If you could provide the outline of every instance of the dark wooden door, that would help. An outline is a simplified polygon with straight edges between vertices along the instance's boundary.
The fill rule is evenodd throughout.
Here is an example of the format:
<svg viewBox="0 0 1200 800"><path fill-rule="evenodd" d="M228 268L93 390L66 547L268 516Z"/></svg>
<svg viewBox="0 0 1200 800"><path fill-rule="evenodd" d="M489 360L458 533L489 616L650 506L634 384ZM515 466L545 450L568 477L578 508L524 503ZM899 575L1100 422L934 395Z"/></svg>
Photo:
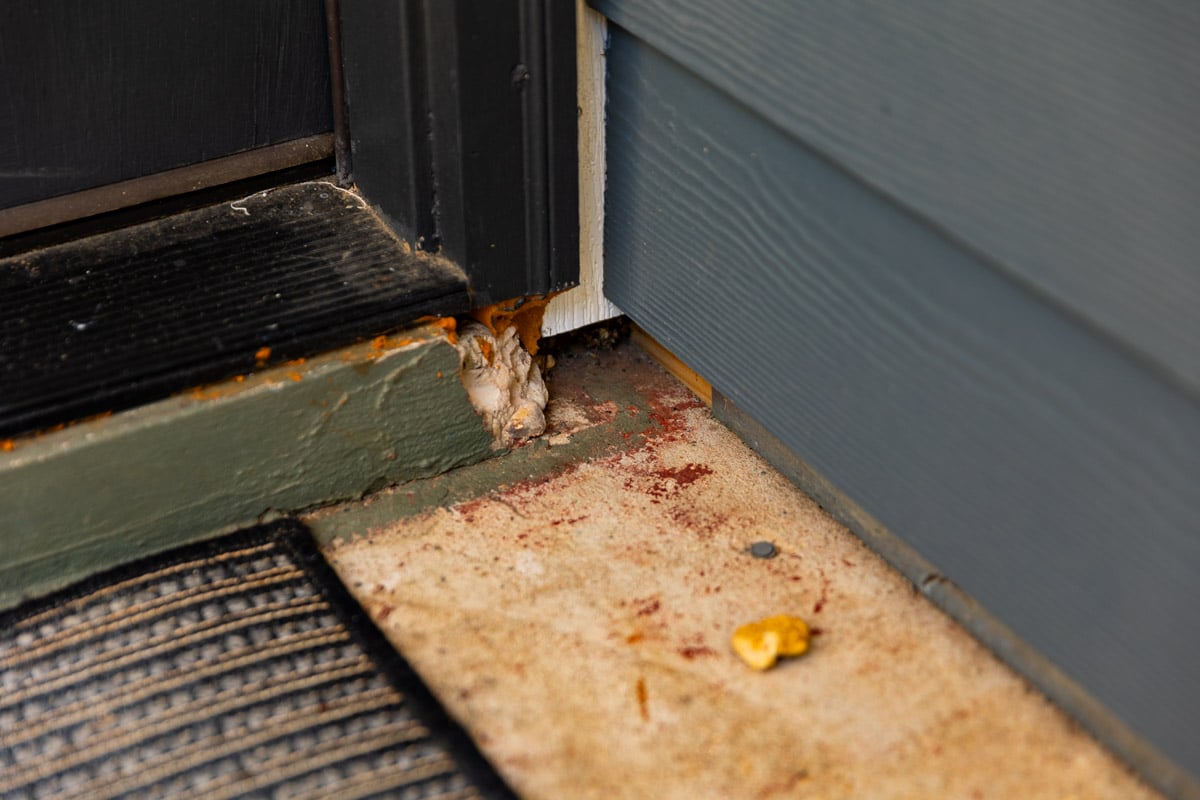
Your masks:
<svg viewBox="0 0 1200 800"><path fill-rule="evenodd" d="M326 134L333 128L324 10L320 0L172 0L14 0L0 4L0 215L13 208L279 144Z"/></svg>
<svg viewBox="0 0 1200 800"><path fill-rule="evenodd" d="M324 0L45 0L0 4L0 435L15 435L160 398L181 389L263 366L262 351L275 360L300 357L387 332L428 314L453 315L493 302L523 303L527 295L559 291L578 280L578 249L574 5L550 0L399 0L365 3ZM336 149L338 185L356 185L355 198L341 198L327 156Z"/></svg>

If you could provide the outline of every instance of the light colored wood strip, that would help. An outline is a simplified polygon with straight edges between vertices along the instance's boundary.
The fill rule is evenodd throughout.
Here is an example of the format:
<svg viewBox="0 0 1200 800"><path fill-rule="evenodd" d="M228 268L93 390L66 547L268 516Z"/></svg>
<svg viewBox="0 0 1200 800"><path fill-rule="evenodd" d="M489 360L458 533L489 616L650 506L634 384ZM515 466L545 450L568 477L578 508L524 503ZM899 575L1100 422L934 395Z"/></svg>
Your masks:
<svg viewBox="0 0 1200 800"><path fill-rule="evenodd" d="M712 387L710 383L639 326L633 325L631 329L631 338L649 355L659 364L683 383L710 407L712 406Z"/></svg>

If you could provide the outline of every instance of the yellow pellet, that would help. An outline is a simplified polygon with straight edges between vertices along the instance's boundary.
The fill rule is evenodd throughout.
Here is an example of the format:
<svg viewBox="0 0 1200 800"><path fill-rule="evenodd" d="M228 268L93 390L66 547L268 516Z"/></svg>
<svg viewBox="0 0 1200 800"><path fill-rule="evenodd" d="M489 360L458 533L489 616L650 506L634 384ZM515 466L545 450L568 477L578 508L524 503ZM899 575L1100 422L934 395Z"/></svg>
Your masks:
<svg viewBox="0 0 1200 800"><path fill-rule="evenodd" d="M773 666L780 657L801 655L807 651L809 644L809 628L802 619L785 615L778 615L738 627L733 634L731 642L734 651L751 667L758 670L766 670Z"/></svg>

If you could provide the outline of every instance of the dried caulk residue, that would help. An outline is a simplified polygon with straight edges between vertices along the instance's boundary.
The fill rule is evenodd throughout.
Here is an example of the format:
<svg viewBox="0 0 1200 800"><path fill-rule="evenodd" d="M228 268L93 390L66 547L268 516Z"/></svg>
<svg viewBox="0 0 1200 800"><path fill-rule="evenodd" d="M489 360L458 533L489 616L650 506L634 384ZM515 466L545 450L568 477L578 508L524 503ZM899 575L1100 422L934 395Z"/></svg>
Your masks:
<svg viewBox="0 0 1200 800"><path fill-rule="evenodd" d="M509 447L519 441L540 435L546 428L544 412L548 399L548 392L539 371L530 354L521 345L516 328L509 328L497 336L482 325L470 322L459 333L457 346L462 359L461 377L471 403L492 434L496 448Z"/></svg>

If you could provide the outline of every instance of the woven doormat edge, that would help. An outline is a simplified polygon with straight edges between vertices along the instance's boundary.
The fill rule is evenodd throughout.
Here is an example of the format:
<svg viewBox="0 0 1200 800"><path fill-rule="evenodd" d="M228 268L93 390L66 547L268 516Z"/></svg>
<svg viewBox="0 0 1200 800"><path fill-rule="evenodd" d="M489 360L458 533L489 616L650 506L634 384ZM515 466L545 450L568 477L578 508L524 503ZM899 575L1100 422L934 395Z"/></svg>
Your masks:
<svg viewBox="0 0 1200 800"><path fill-rule="evenodd" d="M271 543L287 550L312 581L318 586L335 614L376 667L403 696L421 720L453 756L457 767L485 797L500 800L516 800L516 794L509 788L466 731L446 710L429 689L416 671L392 645L349 592L320 552L310 530L298 519L284 518L200 542L189 544L105 570L55 592L28 600L16 607L0 612L0 631L25 619L89 594L108 585L135 578L149 571L218 555L231 549Z"/></svg>

